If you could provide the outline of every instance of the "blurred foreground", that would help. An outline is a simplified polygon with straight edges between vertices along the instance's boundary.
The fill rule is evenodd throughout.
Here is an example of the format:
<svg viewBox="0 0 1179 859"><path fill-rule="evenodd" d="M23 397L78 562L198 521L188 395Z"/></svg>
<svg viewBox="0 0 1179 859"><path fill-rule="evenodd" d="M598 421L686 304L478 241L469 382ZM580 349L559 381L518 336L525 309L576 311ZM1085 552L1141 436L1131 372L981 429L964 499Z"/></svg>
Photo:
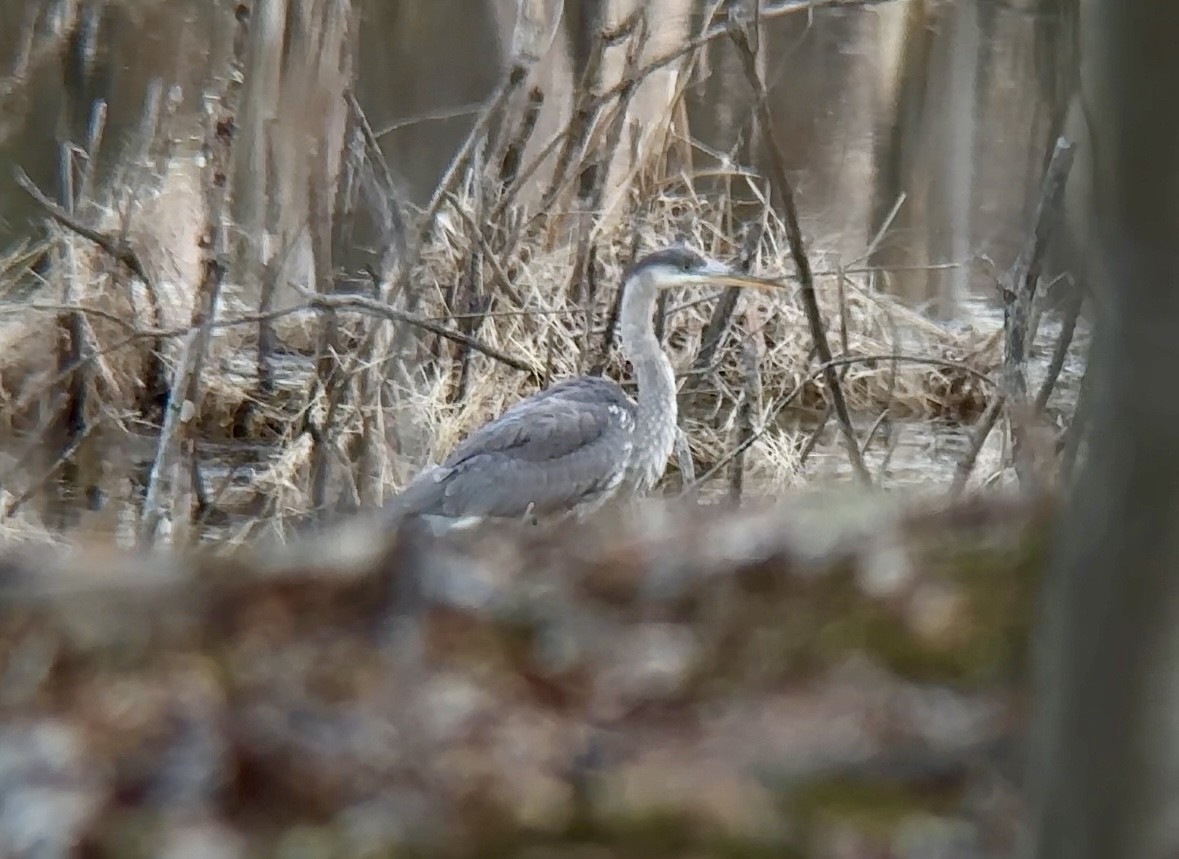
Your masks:
<svg viewBox="0 0 1179 859"><path fill-rule="evenodd" d="M376 855L955 857L1004 854L1016 832L1015 744L1022 727L1026 638L1051 504L988 498L946 504L884 503L877 497L843 494L733 509L649 504L547 529L495 528L439 542L361 522L273 549L132 555L101 547L33 548L8 554L0 571L0 658L5 722L0 734L0 854L63 855L78 845L91 856L343 856Z"/></svg>

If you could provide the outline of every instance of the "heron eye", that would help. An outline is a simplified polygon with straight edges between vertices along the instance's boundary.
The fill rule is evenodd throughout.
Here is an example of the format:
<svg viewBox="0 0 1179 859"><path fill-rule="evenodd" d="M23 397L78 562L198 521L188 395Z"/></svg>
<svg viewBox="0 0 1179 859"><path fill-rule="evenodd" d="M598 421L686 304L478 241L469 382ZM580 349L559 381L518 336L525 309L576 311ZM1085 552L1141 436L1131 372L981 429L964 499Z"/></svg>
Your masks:
<svg viewBox="0 0 1179 859"><path fill-rule="evenodd" d="M692 261L688 259L686 259L681 262L680 267L682 272L686 273L690 273L695 267Z"/></svg>

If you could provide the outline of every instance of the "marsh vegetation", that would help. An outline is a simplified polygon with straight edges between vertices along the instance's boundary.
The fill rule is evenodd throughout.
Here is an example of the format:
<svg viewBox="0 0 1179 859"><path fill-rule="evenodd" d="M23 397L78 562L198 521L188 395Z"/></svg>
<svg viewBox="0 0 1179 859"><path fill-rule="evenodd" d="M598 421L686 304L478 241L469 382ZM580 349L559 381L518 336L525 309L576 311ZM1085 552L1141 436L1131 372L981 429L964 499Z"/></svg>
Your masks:
<svg viewBox="0 0 1179 859"><path fill-rule="evenodd" d="M622 266L644 249L681 239L791 285L780 297L677 294L660 307L659 327L680 373L681 410L694 466L686 481L673 469L667 489L708 495L762 494L854 473L805 311L807 291L792 255L776 163L797 216L827 345L872 484L934 490L1006 483L1012 475L1011 408L997 406L1005 364L1032 375L1030 427L1042 445L1059 446L1076 398L1086 334L1073 338L1075 316L1019 307L1032 334L1015 355L1004 338L1003 296L1034 216L1014 181L1003 203L1019 241L970 247L979 226L957 211L988 195L967 189L953 205L953 252L934 259L943 229L922 238L906 221L952 173L931 167L914 187L887 188L898 180L862 141L850 140L842 160L821 151L814 169L791 170L798 146L821 150L788 94L799 79L817 92L812 54L842 34L863 68L841 70L842 85L876 116L906 95L894 90L870 99L861 93L874 68L897 67L914 47L883 26L929 26L911 9L832 3L812 11L788 2L765 12L751 87L724 18L605 7L594 31L566 34L580 19L539 2L488 25L500 67L487 70L490 89L441 163L435 138L420 138L441 175L426 187L396 137L409 121L373 95L364 105L366 27L407 23L366 8L313 4L282 27L284 5L265 9L237 34L225 8L148 4L90 6L77 27L30 11L10 91L37 83L35 59L93 50L64 106L94 94L81 85L118 58L85 28L105 25L112 41L152 22L184 27L185 40L208 39L205 67L184 69L186 88L149 68L139 118L114 130L106 98L87 102L44 189L27 177L13 194L47 231L17 242L6 259L0 376L6 437L3 485L8 530L123 529L121 539L152 543L155 519L231 541L324 509L374 506L505 405L559 377L593 370L627 380L628 369L613 347L613 316ZM798 72L771 50L797 18L803 51ZM765 134L752 107L767 75L789 76L791 85L767 90ZM927 122L909 143L916 152L943 135ZM962 86L982 106L995 97L981 82ZM9 144L17 170L25 170L15 132ZM981 416L999 429L983 438L974 430ZM1047 153L1034 128L1023 147ZM439 69L436 87L445 92L454 73ZM949 15L945 39L966 25ZM423 13L423 39L438 12ZM127 113L128 92L111 94Z"/></svg>

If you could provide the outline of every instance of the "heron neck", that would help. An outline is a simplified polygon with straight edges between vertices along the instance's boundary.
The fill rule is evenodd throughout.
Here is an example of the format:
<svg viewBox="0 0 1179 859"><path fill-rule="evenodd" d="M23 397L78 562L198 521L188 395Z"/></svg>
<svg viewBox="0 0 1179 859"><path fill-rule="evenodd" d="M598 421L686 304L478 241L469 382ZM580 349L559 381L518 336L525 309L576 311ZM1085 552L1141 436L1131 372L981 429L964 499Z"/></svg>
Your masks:
<svg viewBox="0 0 1179 859"><path fill-rule="evenodd" d="M637 425L651 432L653 449L644 451L642 456L651 460L640 464L640 470L658 472L641 476L642 482L654 482L662 472L674 442L677 408L674 370L655 333L653 316L657 289L646 283L633 283L625 289L619 320L622 351L633 367L638 386L637 409Z"/></svg>
<svg viewBox="0 0 1179 859"><path fill-rule="evenodd" d="M661 347L658 340L652 334L649 339L644 339L636 349L623 349L634 370L638 388L637 402L640 418L657 412L661 414L670 411L673 416L676 400L676 391L673 367Z"/></svg>
<svg viewBox="0 0 1179 859"><path fill-rule="evenodd" d="M644 401L661 403L669 398L674 403L675 390L673 369L655 333L653 317L657 292L653 285L640 280L625 286L619 320L622 352L634 368L639 388L639 405L642 410Z"/></svg>

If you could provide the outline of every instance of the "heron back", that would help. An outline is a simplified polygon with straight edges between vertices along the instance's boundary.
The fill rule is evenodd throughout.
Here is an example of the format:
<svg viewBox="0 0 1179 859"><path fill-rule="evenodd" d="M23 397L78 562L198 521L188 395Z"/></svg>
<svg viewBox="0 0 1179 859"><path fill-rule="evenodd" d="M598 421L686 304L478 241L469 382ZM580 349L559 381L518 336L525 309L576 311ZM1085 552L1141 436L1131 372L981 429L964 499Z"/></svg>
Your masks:
<svg viewBox="0 0 1179 859"><path fill-rule="evenodd" d="M442 464L423 472L390 506L399 512L456 519L492 517L522 517L531 510L534 515L564 512L603 500L619 489L631 455L636 406L614 381L598 377L580 377L567 380L514 404L499 417L473 431Z"/></svg>

